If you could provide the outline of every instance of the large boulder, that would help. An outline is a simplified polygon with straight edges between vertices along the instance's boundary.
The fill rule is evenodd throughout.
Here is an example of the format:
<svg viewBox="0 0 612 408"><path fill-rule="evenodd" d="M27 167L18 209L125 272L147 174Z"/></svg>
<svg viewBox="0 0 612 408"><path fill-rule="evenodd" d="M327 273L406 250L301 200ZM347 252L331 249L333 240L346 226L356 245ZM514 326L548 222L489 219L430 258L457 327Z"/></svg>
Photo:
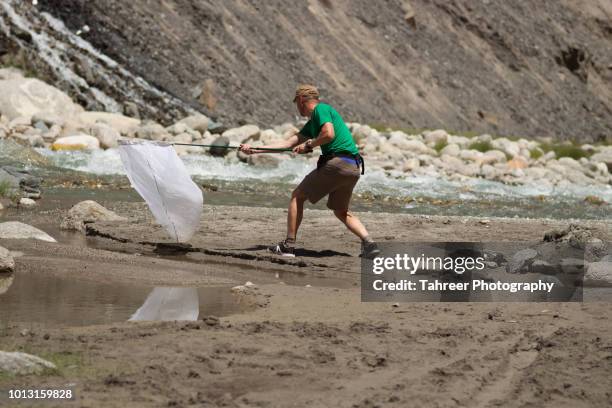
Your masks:
<svg viewBox="0 0 612 408"><path fill-rule="evenodd" d="M604 163L607 167L609 172L612 172L612 147L606 147L599 152L594 154L589 158L593 162L597 162Z"/></svg>
<svg viewBox="0 0 612 408"><path fill-rule="evenodd" d="M506 272L512 274L520 273L524 273L528 271L530 266L535 260L538 255L537 251L531 248L526 248L515 253L506 265Z"/></svg>
<svg viewBox="0 0 612 408"><path fill-rule="evenodd" d="M11 375L21 375L40 374L47 370L56 370L57 368L54 364L39 357L21 352L10 352L0 351L0 373Z"/></svg>
<svg viewBox="0 0 612 408"><path fill-rule="evenodd" d="M163 141L171 139L170 133L161 125L157 123L151 122L142 125L138 127L135 131L135 137L142 139L158 141Z"/></svg>
<svg viewBox="0 0 612 408"><path fill-rule="evenodd" d="M69 210L67 216L61 220L60 229L71 230L85 231L85 224L97 221L127 221L127 219L118 215L92 200L88 200L77 203Z"/></svg>
<svg viewBox="0 0 612 408"><path fill-rule="evenodd" d="M584 277L584 286L603 287L612 287L612 262L594 262L589 264Z"/></svg>
<svg viewBox="0 0 612 408"><path fill-rule="evenodd" d="M440 129L432 131L427 131L423 133L424 139L425 137L425 142L430 145L434 145L438 143L447 143L449 138L449 134L444 130Z"/></svg>
<svg viewBox="0 0 612 408"><path fill-rule="evenodd" d="M210 121L209 118L204 115L200 114L194 114L183 119L178 122L187 126L192 129L203 133L208 130L208 126Z"/></svg>
<svg viewBox="0 0 612 408"><path fill-rule="evenodd" d="M48 242L57 242L55 239L43 231L29 225L16 221L7 221L9 222L0 223L0 239L36 239Z"/></svg>
<svg viewBox="0 0 612 408"><path fill-rule="evenodd" d="M105 149L117 147L118 145L118 141L122 138L119 132L110 126L104 123L97 123L92 126L91 130L91 134L99 140L100 146Z"/></svg>
<svg viewBox="0 0 612 408"><path fill-rule="evenodd" d="M222 147L211 147L209 151L209 153L213 156L223 157L224 156L229 152L229 149ZM228 138L224 136L220 136L215 139L212 143L213 146L229 146L230 142Z"/></svg>
<svg viewBox="0 0 612 408"><path fill-rule="evenodd" d="M0 167L0 182L9 185L9 195L18 195L29 198L40 198L41 194L41 190L40 187L42 182L41 178L33 176L26 170L9 165Z"/></svg>
<svg viewBox="0 0 612 408"><path fill-rule="evenodd" d="M83 108L73 102L69 96L61 91L37 79L29 78L13 78L15 79L0 80L0 113L12 119L22 116L29 117L39 114L48 114L63 117L68 117L76 115L83 112Z"/></svg>
<svg viewBox="0 0 612 408"><path fill-rule="evenodd" d="M516 156L520 154L520 148L518 143L502 137L502 138L493 139L491 143L492 147L505 153L511 157Z"/></svg>
<svg viewBox="0 0 612 408"><path fill-rule="evenodd" d="M228 138L231 143L242 143L248 139L257 140L260 133L260 129L255 125L246 125L239 127L230 129L224 132L221 136Z"/></svg>
<svg viewBox="0 0 612 408"><path fill-rule="evenodd" d="M134 132L141 122L140 120L116 113L102 112L90 111L92 112L84 112L77 115L75 119L78 125L86 129L90 128L97 123L100 122L107 124L118 132L123 135L128 135Z"/></svg>
<svg viewBox="0 0 612 408"><path fill-rule="evenodd" d="M505 153L499 150L490 150L486 152L480 157L479 162L484 165L485 164L489 164L502 163L506 162L507 158Z"/></svg>
<svg viewBox="0 0 612 408"><path fill-rule="evenodd" d="M15 264L14 260L10 252L5 248L0 246L0 273L10 273L14 272Z"/></svg>
<svg viewBox="0 0 612 408"><path fill-rule="evenodd" d="M61 150L96 150L100 148L100 141L95 137L90 135L82 134L78 134L59 138L51 145L52 150L56 151Z"/></svg>
<svg viewBox="0 0 612 408"><path fill-rule="evenodd" d="M278 166L283 159L280 155L264 153L259 154L252 154L247 157L247 163L254 166L268 168L273 168Z"/></svg>

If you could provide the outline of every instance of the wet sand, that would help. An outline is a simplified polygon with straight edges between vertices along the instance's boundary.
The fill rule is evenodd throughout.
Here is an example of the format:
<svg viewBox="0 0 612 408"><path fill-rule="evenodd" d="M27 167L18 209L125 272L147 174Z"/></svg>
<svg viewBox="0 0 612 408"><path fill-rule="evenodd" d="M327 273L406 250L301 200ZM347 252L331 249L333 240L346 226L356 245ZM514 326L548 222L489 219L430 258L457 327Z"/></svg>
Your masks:
<svg viewBox="0 0 612 408"><path fill-rule="evenodd" d="M18 273L26 271L98 282L123 282L175 286L227 286L252 281L259 287L246 296L254 306L246 312L216 319L206 318L196 322L117 323L106 325L66 328L27 328L16 324L1 328L0 350L21 350L59 361L61 375L0 378L0 389L15 385L31 387L74 384L79 406L180 406L377 407L523 406L606 407L612 403L612 307L607 303L470 303L404 303L396 307L388 303L361 303L359 287L359 244L328 211L307 210L297 245L302 246L296 259L279 258L266 252L264 246L283 237L286 212L278 209L208 206L189 252L173 251L160 228L154 225L142 203L101 203L131 220L128 224L90 223L87 237L62 233L57 244L29 241L1 240L0 245L24 254L16 259ZM476 218L415 216L398 214L364 213L358 214L377 240L434 241L455 240L470 241L541 240L544 232L569 222L546 220L492 219L487 224ZM11 214L12 218L49 230L58 224L65 209ZM594 229L600 237L610 241L610 222L579 222Z"/></svg>

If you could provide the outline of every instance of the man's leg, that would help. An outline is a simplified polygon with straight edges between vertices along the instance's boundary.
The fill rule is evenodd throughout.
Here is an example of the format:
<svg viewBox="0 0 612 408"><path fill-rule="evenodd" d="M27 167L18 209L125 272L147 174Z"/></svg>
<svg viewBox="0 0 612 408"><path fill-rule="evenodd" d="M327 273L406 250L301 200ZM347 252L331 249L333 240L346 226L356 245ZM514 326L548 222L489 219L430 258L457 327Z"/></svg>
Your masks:
<svg viewBox="0 0 612 408"><path fill-rule="evenodd" d="M305 200L307 199L304 193L297 187L293 192L291 198L288 209L287 224L287 238L291 239L295 241L299 227L301 223L303 216L303 209Z"/></svg>
<svg viewBox="0 0 612 408"><path fill-rule="evenodd" d="M362 240L368 237L368 233L366 229L357 217L347 210L334 210L334 214L340 221L344 223L349 230L356 235Z"/></svg>
<svg viewBox="0 0 612 408"><path fill-rule="evenodd" d="M357 217L347 210L334 210L334 215L345 224L347 228L361 239L361 256L367 258L373 258L380 254L380 251L377 245L369 235L366 229Z"/></svg>

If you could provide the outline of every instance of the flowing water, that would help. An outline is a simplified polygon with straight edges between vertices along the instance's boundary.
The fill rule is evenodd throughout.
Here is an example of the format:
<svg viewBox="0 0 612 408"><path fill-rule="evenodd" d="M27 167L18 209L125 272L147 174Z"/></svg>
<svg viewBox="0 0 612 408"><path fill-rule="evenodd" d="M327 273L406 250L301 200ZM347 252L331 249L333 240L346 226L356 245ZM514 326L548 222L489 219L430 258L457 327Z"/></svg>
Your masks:
<svg viewBox="0 0 612 408"><path fill-rule="evenodd" d="M454 182L439 178L423 177L395 177L384 172L369 170L357 184L353 208L357 210L378 212L383 211L440 215L499 216L503 217L581 219L605 219L610 217L609 204L600 205L585 203L584 198L593 194L608 203L612 202L612 187L571 185L563 188L558 188L535 184L513 186L482 179L473 179L463 182ZM302 158L281 161L279 167L265 168L250 166L244 163L228 163L223 159L205 155L181 156L189 172L195 180L211 191L205 192L205 202L209 204L285 207L289 193L314 166L313 162ZM102 177L109 177L127 183L117 149L89 152L53 152L39 148L40 155L47 159L50 165ZM314 208L325 208L324 203L319 203Z"/></svg>

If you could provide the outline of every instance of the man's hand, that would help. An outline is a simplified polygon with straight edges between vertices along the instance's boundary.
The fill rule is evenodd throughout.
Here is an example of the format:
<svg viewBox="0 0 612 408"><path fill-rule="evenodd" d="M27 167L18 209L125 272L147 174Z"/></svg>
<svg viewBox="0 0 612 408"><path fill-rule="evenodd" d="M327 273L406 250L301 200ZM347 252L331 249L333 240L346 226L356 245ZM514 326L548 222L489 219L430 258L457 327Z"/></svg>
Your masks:
<svg viewBox="0 0 612 408"><path fill-rule="evenodd" d="M239 152L240 151L248 155L249 155L254 153L252 147L248 144L240 144L239 148Z"/></svg>
<svg viewBox="0 0 612 408"><path fill-rule="evenodd" d="M302 154L309 153L313 151L312 147L309 146L308 142L306 142L301 144L300 144L293 148L293 152L297 154Z"/></svg>

